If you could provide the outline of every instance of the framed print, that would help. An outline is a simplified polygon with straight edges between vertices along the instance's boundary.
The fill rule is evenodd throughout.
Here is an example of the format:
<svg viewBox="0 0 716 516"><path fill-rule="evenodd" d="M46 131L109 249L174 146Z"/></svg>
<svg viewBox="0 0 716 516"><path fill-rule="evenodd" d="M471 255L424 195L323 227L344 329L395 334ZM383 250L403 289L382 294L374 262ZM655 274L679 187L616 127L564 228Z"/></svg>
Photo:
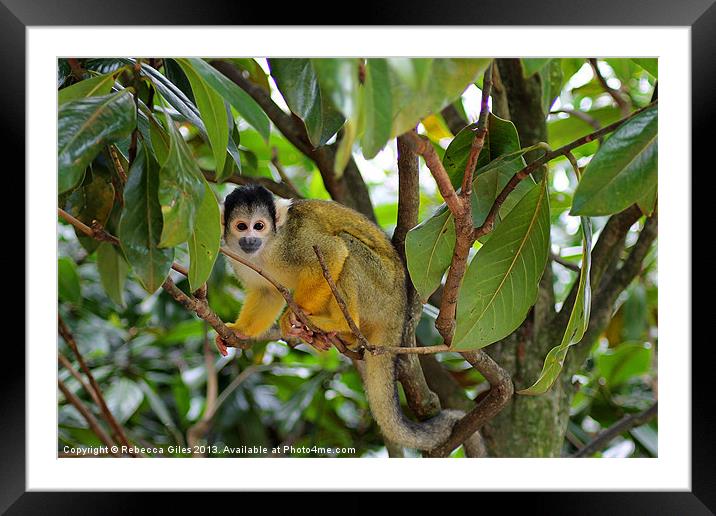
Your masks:
<svg viewBox="0 0 716 516"><path fill-rule="evenodd" d="M3 425L3 510L19 514L53 505L58 513L101 506L124 512L133 506L125 491L520 491L526 504L549 504L550 513L711 513L714 501L711 432L703 345L691 336L691 234L691 170L703 154L712 101L715 9L708 1L686 3L677 11L651 2L629 9L616 5L431 6L361 13L354 26L284 26L268 6L211 6L199 13L183 5L128 5L116 12L85 2L3 2L7 148L20 150L25 132L26 256L26 350L13 349ZM285 12L292 23L316 24L310 14Z"/></svg>

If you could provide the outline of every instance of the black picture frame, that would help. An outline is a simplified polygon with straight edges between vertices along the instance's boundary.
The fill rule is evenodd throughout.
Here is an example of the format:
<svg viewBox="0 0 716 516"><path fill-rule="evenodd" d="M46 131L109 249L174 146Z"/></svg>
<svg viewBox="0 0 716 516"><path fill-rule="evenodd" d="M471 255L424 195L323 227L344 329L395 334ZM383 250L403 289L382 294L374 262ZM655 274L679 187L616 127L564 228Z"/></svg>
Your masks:
<svg viewBox="0 0 716 516"><path fill-rule="evenodd" d="M709 129L715 114L716 58L716 6L713 0L691 0L674 3L663 0L602 0L598 3L582 0L555 0L535 2L513 0L455 1L435 9L433 2L397 2L362 1L349 20L360 25L562 25L687 26L691 28L692 134L692 168L703 170L709 175L714 165L707 165ZM318 24L317 12L338 12L339 5L302 4L286 5L232 1L211 2L205 10L202 4L164 0L151 2L132 0L115 3L94 2L90 0L0 0L0 36L3 74L14 79L2 82L3 141L6 149L13 149L20 162L11 173L24 169L24 154L15 150L25 148L25 91L26 57L25 30L28 26L97 25L281 25L287 23ZM713 462L716 430L709 380L713 375L711 362L705 357L711 340L692 339L692 490L688 492L654 492L526 493L509 495L510 507L518 500L532 512L554 514L712 514L716 509L716 469ZM5 367L0 425L0 510L12 514L108 514L133 512L145 506L153 494L92 493L26 492L25 435L25 349L9 339L3 349ZM355 512L374 510L364 496L353 492L325 505L330 509ZM481 494L472 498L474 508L483 506L491 498L500 497L504 508L504 494ZM402 497L406 504L424 503L425 493ZM293 493L291 504L311 503L306 499L307 493ZM172 494L172 504L183 504L189 495ZM691 343L691 328L684 328L684 351ZM271 513L278 510L276 498L271 497ZM24 239L30 238L31 228L26 227ZM219 507L217 499L212 498L211 506ZM32 314L25 313L26 325Z"/></svg>

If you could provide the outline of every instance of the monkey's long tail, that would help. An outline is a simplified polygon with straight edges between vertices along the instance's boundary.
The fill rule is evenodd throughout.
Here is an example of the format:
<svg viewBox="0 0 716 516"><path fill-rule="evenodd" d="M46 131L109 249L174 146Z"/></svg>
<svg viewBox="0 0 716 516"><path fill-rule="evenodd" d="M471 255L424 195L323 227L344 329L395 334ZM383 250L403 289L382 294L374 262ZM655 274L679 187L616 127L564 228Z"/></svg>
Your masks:
<svg viewBox="0 0 716 516"><path fill-rule="evenodd" d="M426 421L418 422L411 421L404 416L400 405L395 383L395 356L390 354L373 355L366 351L364 356L365 366L364 380L366 393L371 411L379 426L385 438L400 445L421 450L430 450L442 443L448 438L456 421L462 417L463 413L455 410L444 410L438 415Z"/></svg>

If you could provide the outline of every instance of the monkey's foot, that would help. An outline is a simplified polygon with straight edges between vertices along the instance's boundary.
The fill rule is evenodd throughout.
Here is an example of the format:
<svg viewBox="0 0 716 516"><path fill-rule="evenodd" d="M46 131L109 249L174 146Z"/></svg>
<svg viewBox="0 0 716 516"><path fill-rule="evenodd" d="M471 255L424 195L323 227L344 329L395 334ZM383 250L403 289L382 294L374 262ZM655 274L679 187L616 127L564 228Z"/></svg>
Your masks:
<svg viewBox="0 0 716 516"><path fill-rule="evenodd" d="M228 354L227 343L222 339L220 335L217 334L215 338L216 347L222 356L227 356ZM232 329L230 324L226 324L236 335L240 339L247 339L248 337Z"/></svg>
<svg viewBox="0 0 716 516"><path fill-rule="evenodd" d="M329 332L327 333L318 333L314 335L313 343L311 343L313 347L321 351L326 351L330 350L332 346L336 345L337 336L336 332Z"/></svg>

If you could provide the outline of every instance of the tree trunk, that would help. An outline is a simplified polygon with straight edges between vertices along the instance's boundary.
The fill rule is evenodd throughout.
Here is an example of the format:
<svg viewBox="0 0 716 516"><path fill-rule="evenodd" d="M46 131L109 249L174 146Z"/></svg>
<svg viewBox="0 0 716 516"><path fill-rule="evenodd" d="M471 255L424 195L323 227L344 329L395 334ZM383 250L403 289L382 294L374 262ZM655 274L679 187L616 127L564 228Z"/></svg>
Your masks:
<svg viewBox="0 0 716 516"><path fill-rule="evenodd" d="M562 448L573 390L569 383L557 382L549 392L540 396L527 396L515 395L509 405L482 430L490 457L550 457L559 456ZM562 338L547 325L554 315L554 295L552 284L551 262L548 262L540 286L537 302L527 319L513 334L485 350L512 375L515 390L526 388L538 378L546 354ZM541 82L538 74L524 79L520 59L497 59L499 74L507 101L510 118L516 127L523 147L547 140L546 120L541 107ZM538 158L542 151L537 151L525 157L528 162Z"/></svg>

